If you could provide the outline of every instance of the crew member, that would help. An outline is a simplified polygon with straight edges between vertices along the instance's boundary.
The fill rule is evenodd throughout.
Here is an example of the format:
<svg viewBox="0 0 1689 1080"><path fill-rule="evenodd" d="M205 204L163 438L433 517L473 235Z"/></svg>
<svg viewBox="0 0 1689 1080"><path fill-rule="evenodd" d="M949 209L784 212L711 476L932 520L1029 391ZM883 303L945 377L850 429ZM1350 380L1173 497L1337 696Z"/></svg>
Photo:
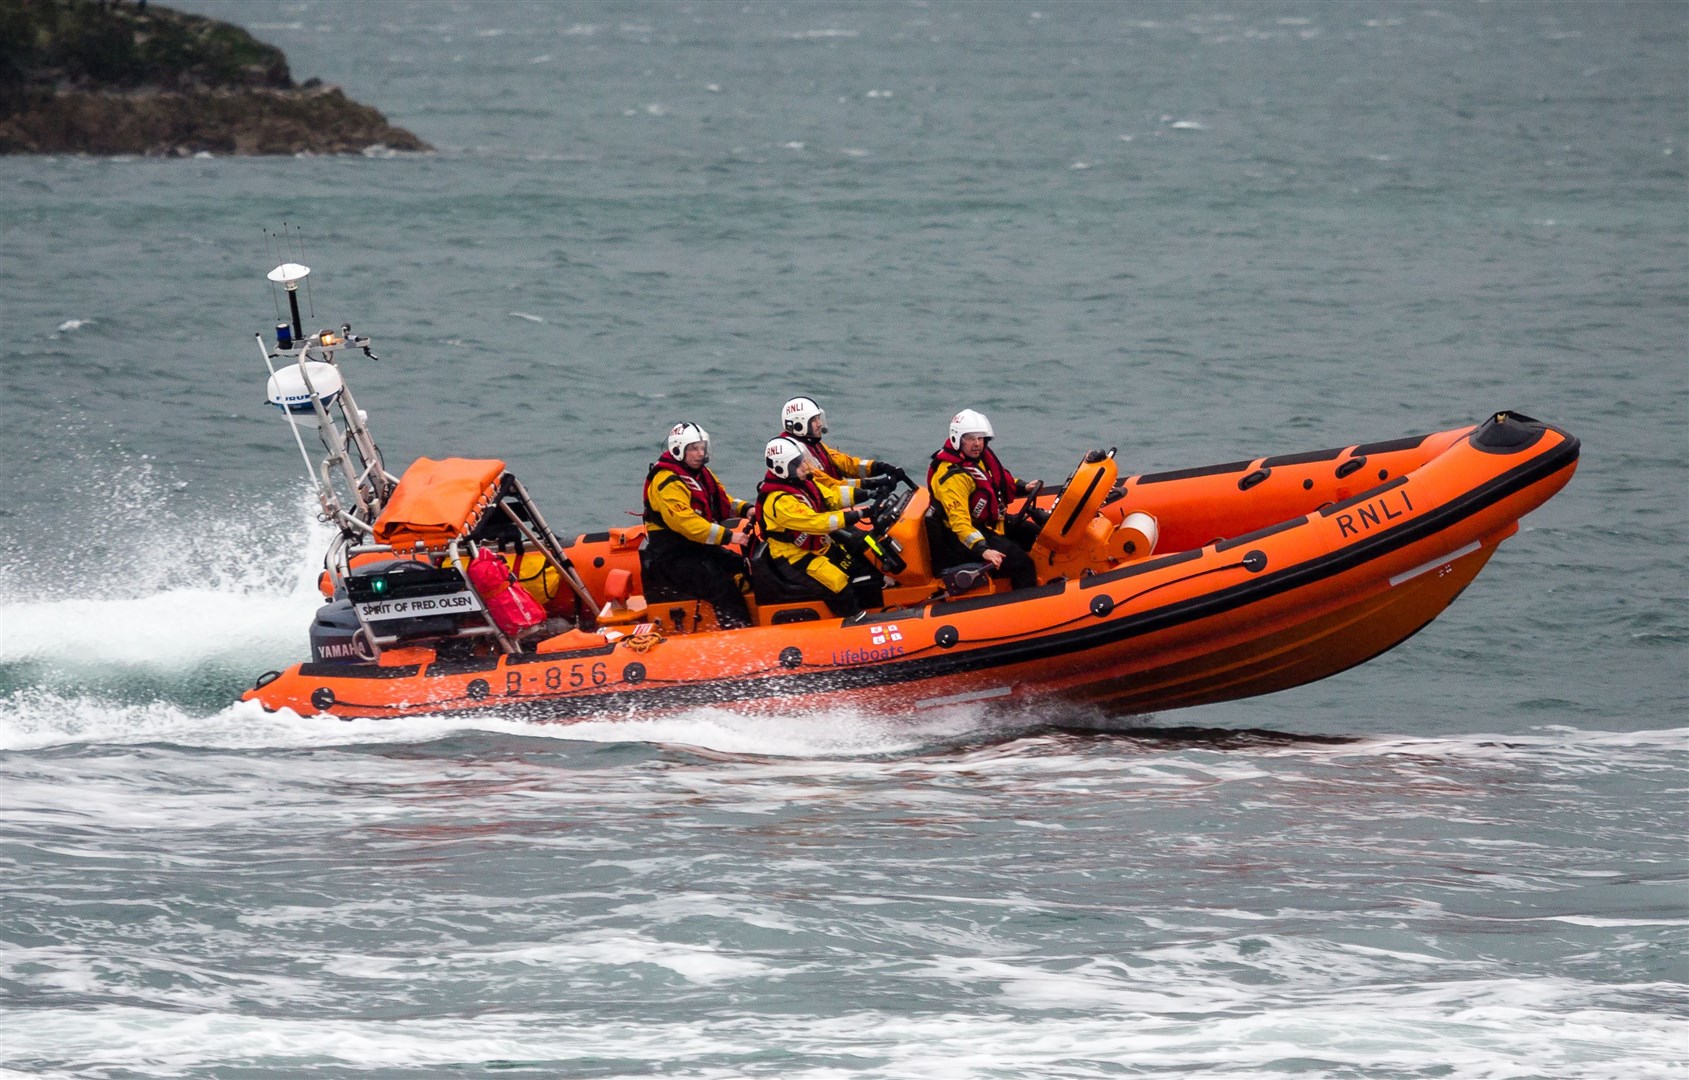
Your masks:
<svg viewBox="0 0 1689 1080"><path fill-rule="evenodd" d="M823 438L828 432L824 410L812 398L801 396L790 399L782 408L782 434L796 440L803 450L820 486L840 488L841 504L847 507L864 499L856 497L861 488L892 487L898 480L913 486L904 470L882 460L858 458L824 443Z"/></svg>
<svg viewBox="0 0 1689 1080"><path fill-rule="evenodd" d="M831 540L828 534L857 524L867 511L845 507L837 489L821 486L804 448L794 437L778 436L765 446L766 474L757 492L757 517L766 548L754 562L759 598L777 602L820 597L836 615L849 619L864 613L864 600L843 564L850 558L841 545ZM877 584L861 590L876 607L880 601ZM876 584L880 578L877 571L871 577Z"/></svg>
<svg viewBox="0 0 1689 1080"><path fill-rule="evenodd" d="M935 571L969 563L987 562L994 577L1008 576L1014 590L1036 585L1035 567L1027 552L1038 533L1040 524L1028 514L1013 530L1006 530L1007 505L1014 496L1026 494L1027 484L1012 477L989 446L995 433L987 417L973 409L965 409L953 416L945 445L934 454L927 474L932 503L927 516L929 542Z"/></svg>
<svg viewBox="0 0 1689 1080"><path fill-rule="evenodd" d="M649 600L698 598L710 603L722 628L749 626L750 620L740 584L748 575L744 557L726 549L724 544L745 544L749 537L743 518L751 511L750 503L731 497L709 467L709 434L697 424L682 421L669 430L666 449L648 471L643 496L647 540L640 554L645 595Z"/></svg>

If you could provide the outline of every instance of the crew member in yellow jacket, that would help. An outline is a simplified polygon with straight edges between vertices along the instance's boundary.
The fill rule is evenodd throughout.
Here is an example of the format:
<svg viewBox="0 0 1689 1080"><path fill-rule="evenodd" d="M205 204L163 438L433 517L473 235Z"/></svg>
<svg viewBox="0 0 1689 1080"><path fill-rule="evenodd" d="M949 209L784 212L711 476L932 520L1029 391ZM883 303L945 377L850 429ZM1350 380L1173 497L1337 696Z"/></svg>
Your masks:
<svg viewBox="0 0 1689 1080"><path fill-rule="evenodd" d="M932 500L927 517L927 530L933 566L938 572L971 562L988 564L994 577L1008 576L1014 590L1036 585L1036 569L1027 551L1039 532L1040 521L1030 515L1015 529L1007 526L1007 511L1011 498L1027 494L1028 484L1016 479L1001 463L989 445L995 433L987 417L973 409L965 409L953 416L945 445L933 455L927 478Z"/></svg>
<svg viewBox="0 0 1689 1080"><path fill-rule="evenodd" d="M854 503L868 501L863 491L890 488L900 481L914 487L907 474L900 468L884 460L857 457L824 442L822 437L828 434L825 412L815 400L805 395L788 400L781 409L782 434L797 441L812 469L815 481L824 488L835 487L839 489L842 504L847 507Z"/></svg>
<svg viewBox="0 0 1689 1080"><path fill-rule="evenodd" d="M675 425L668 434L666 449L648 471L643 496L647 540L640 553L643 585L647 600L694 598L710 603L722 628L746 627L750 621L740 584L748 574L744 557L727 549L724 544L744 545L750 537L743 518L751 511L750 503L731 497L708 466L709 435L701 426L686 421Z"/></svg>
<svg viewBox="0 0 1689 1080"><path fill-rule="evenodd" d="M770 441L765 448L766 475L758 488L756 513L766 547L753 562L753 576L759 602L784 602L821 598L835 614L851 619L864 611L863 591L877 605L879 588L865 582L866 588L854 587L846 565L850 557L828 534L852 527L866 515L866 510L845 507L838 489L821 486L802 445L789 436L780 436ZM876 585L880 575L874 570L870 577Z"/></svg>

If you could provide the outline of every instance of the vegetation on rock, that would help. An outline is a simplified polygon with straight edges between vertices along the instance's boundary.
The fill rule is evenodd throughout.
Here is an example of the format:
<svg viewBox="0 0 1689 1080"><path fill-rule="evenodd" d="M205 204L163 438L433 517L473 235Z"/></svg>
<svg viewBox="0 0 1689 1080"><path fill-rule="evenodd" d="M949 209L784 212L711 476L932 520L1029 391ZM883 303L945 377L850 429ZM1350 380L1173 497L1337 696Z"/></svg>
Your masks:
<svg viewBox="0 0 1689 1080"><path fill-rule="evenodd" d="M311 80L303 87L294 84L285 55L237 26L135 0L0 0L0 153L280 154L360 152L375 146L398 150L431 149L409 131L391 126L377 110L349 100L339 90Z"/></svg>

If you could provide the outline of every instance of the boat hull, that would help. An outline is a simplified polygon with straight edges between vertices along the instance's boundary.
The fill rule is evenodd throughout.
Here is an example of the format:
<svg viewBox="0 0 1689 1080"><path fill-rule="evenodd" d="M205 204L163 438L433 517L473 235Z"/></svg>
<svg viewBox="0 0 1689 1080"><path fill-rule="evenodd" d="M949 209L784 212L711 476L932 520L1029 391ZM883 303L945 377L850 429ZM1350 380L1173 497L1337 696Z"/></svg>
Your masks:
<svg viewBox="0 0 1689 1080"><path fill-rule="evenodd" d="M579 635L587 647L457 660L398 655L379 665L301 664L268 679L245 695L269 708L359 717L488 711L546 721L638 716L705 705L783 711L842 706L891 714L980 701L1047 699L1145 713L1282 691L1335 674L1393 648L1429 623L1470 583L1524 516L1566 485L1576 467L1579 441L1554 426L1500 413L1485 424L1411 439L1246 461L1177 473L1126 478L1124 497L1103 511L1117 522L1127 513L1148 510L1164 523L1173 552L1052 581L1031 590L913 604L850 626L836 619L734 630L606 640ZM583 539L571 553L586 577L615 560Z"/></svg>

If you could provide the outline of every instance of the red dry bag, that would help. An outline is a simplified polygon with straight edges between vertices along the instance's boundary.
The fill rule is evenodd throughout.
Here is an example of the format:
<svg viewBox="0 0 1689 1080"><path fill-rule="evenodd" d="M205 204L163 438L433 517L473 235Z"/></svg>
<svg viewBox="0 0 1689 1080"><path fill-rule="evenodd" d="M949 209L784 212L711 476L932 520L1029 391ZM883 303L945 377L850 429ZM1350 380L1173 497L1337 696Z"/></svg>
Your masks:
<svg viewBox="0 0 1689 1080"><path fill-rule="evenodd" d="M467 572L472 583L499 629L508 636L516 636L523 630L541 623L545 617L544 611L519 584L505 562L489 548L481 547L470 563Z"/></svg>

